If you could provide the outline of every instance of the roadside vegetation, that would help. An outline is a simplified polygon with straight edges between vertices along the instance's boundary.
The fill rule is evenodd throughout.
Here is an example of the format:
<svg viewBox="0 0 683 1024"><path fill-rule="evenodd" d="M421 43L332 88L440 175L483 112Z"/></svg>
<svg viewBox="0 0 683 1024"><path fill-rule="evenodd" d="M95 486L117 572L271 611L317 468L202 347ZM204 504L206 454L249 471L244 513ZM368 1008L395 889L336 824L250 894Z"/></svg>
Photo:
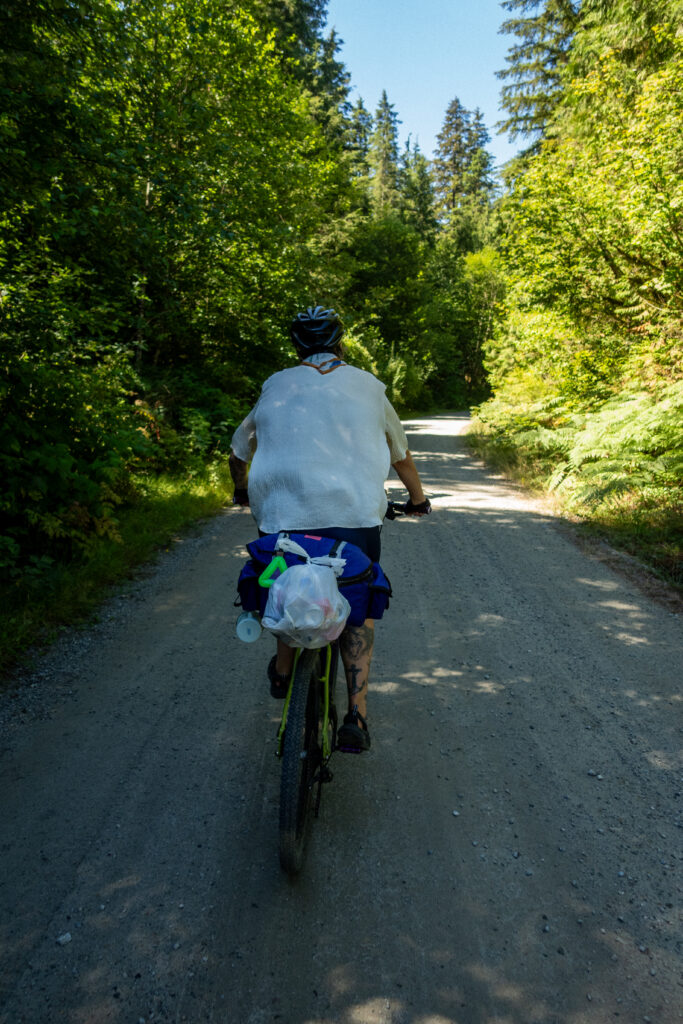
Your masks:
<svg viewBox="0 0 683 1024"><path fill-rule="evenodd" d="M522 480L550 490L566 510L595 532L647 562L668 582L682 585L681 550L683 539L683 372L682 328L683 262L683 68L682 3L656 0L596 2L579 5L541 5L525 52L517 57L515 87L509 86L510 130L535 131L535 142L521 158L506 169L507 187L501 203L506 228L501 244L507 279L506 314L486 344L484 362L493 395L477 408L472 440L476 450ZM554 63L551 92L539 92L538 62L547 66L561 38L564 57Z"/></svg>
<svg viewBox="0 0 683 1024"><path fill-rule="evenodd" d="M162 474L136 480L137 496L118 515L115 532L107 536L94 537L80 559L54 560L47 569L36 573L32 578L28 571L20 586L13 591L0 616L0 672L10 667L20 653L37 642L44 642L56 637L61 629L92 616L111 586L133 575L138 567L172 544L198 521L220 512L233 495L227 465L222 465L189 479Z"/></svg>
<svg viewBox="0 0 683 1024"><path fill-rule="evenodd" d="M506 127L527 149L498 177L482 115L452 99L431 161L411 141L401 150L398 114L384 92L374 109L349 101L350 81L335 35L326 30L326 0L173 0L8 0L0 11L0 426L0 666L6 666L27 643L93 607L99 593L195 517L211 514L231 497L226 465L230 437L267 376L292 361L286 327L295 310L319 301L341 310L348 327L348 359L379 374L399 410L477 407L473 444L496 464L555 491L572 511L648 558L671 580L680 579L682 134L683 61L680 0L505 1L511 45L508 67L502 72Z"/></svg>

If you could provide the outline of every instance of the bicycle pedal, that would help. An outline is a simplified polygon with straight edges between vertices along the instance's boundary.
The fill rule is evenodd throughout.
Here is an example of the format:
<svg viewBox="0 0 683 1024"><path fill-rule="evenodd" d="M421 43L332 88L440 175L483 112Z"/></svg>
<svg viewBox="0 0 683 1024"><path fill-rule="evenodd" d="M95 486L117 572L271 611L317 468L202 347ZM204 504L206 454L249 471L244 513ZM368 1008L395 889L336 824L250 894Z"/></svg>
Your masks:
<svg viewBox="0 0 683 1024"><path fill-rule="evenodd" d="M335 749L341 753L356 754L361 754L365 752L363 749L357 747L347 746L340 746Z"/></svg>

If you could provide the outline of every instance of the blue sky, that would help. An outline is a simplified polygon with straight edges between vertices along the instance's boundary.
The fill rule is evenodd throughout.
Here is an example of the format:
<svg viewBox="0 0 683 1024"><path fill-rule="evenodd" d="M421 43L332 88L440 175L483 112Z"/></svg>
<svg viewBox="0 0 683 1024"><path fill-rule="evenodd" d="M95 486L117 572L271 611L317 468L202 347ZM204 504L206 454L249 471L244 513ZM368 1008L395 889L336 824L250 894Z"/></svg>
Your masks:
<svg viewBox="0 0 683 1024"><path fill-rule="evenodd" d="M514 156L518 148L503 135L496 135L494 126L501 118L499 104L500 83L494 73L505 66L505 57L512 38L497 34L500 25L507 15L497 0L329 0L327 29L335 28L344 43L340 56L350 73L354 89L350 98L354 101L361 95L368 111L374 113L384 88L402 123L400 129L402 142L410 134L427 156L431 157L449 103L455 96L468 109L480 108L492 137L489 149L499 165Z"/></svg>

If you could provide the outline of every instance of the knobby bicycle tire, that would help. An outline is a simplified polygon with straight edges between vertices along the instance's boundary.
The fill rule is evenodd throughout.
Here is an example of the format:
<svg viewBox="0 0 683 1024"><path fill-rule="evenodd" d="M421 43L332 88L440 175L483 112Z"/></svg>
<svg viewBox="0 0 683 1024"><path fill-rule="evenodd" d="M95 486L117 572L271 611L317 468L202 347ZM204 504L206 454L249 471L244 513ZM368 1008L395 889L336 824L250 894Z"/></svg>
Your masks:
<svg viewBox="0 0 683 1024"><path fill-rule="evenodd" d="M319 652L315 650L302 650L295 672L283 744L280 793L279 850L281 867L290 875L298 873L303 863L313 797L313 782L321 764L320 723L320 687L317 674Z"/></svg>

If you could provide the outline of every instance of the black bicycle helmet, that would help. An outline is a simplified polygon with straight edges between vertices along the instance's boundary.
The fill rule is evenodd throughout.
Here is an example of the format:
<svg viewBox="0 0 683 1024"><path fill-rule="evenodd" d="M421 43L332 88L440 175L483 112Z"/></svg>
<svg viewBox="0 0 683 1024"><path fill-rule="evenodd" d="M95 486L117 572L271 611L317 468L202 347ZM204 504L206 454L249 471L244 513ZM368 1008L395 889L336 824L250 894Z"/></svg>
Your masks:
<svg viewBox="0 0 683 1024"><path fill-rule="evenodd" d="M293 343L302 354L311 355L317 352L333 351L344 335L344 327L338 314L332 309L327 309L322 306L310 307L295 318L290 327L290 332Z"/></svg>

